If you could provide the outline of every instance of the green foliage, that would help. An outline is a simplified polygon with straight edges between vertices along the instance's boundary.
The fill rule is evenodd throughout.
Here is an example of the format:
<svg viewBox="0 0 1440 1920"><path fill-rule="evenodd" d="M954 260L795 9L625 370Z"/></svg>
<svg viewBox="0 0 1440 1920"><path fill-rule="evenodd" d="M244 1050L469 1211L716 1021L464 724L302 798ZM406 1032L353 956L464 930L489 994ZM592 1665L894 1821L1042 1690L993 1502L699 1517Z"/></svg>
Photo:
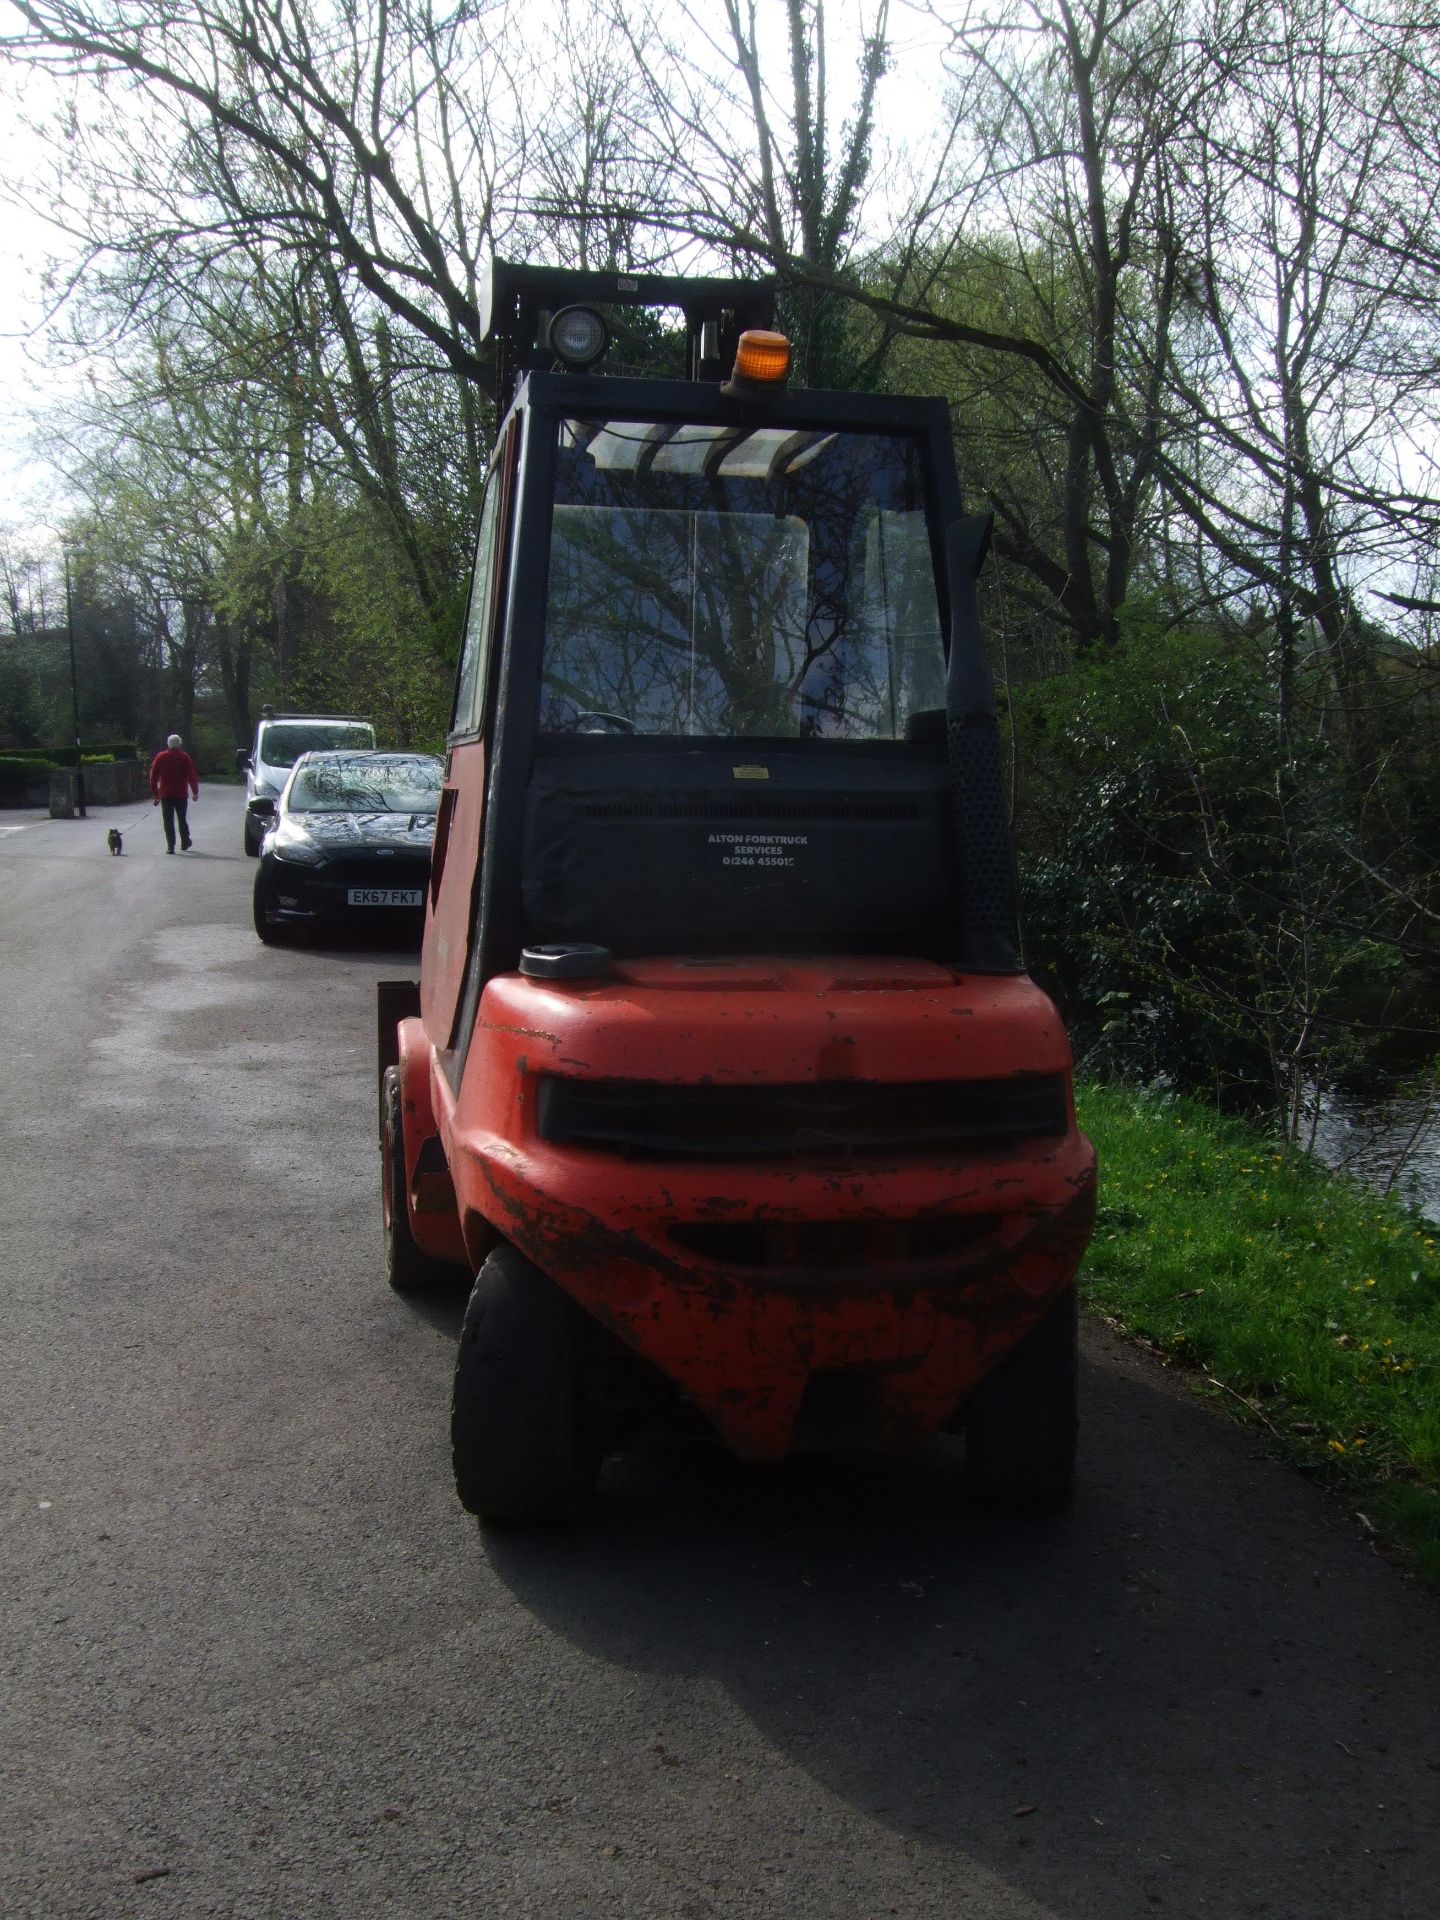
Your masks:
<svg viewBox="0 0 1440 1920"><path fill-rule="evenodd" d="M1111 291L1136 319L1113 349L1097 337L1096 291L1063 232L1046 219L1025 234L967 233L934 252L906 250L908 269L900 296L946 325L977 330L990 338L1028 342L1034 353L1007 352L926 335L902 337L892 347L887 380L898 391L942 394L951 404L958 477L970 510L995 512L997 552L1005 567L1005 609L1014 657L1046 671L1075 652L1110 643L1136 567L1153 553L1146 506L1154 491L1147 475L1156 455L1153 410L1143 407L1132 419L1131 381L1145 385L1152 317L1148 289L1154 262L1138 249ZM1107 363L1113 351L1122 357L1118 389L1098 414L1077 413L1076 393L1096 383L1096 354ZM883 283L889 258L881 253L872 276ZM1105 484L1091 457L1103 447ZM1074 385L1056 383L1061 368Z"/></svg>
<svg viewBox="0 0 1440 1920"><path fill-rule="evenodd" d="M33 750L20 750L0 755L0 769L20 775L46 775L53 770L58 770L59 761Z"/></svg>
<svg viewBox="0 0 1440 1920"><path fill-rule="evenodd" d="M642 307L622 306L604 309L611 336L611 346L604 363L606 373L655 378L684 379L688 377L686 331L663 313Z"/></svg>
<svg viewBox="0 0 1440 1920"><path fill-rule="evenodd" d="M289 688L289 705L300 711L355 711L374 721L381 744L404 748L438 748L448 725L455 656L464 611L464 582L454 581L434 604L426 607L375 513L361 504L350 506L324 500L313 503L305 516L302 579L317 625L315 640L297 663Z"/></svg>
<svg viewBox="0 0 1440 1920"><path fill-rule="evenodd" d="M1096 1145L1103 1171L1097 1231L1083 1272L1087 1297L1124 1327L1199 1370L1216 1402L1262 1428L1286 1457L1337 1488L1433 1584L1440 1588L1440 1425L1435 1398L1440 1342L1440 1230L1392 1201L1377 1199L1243 1124L1186 1101L1091 1084L1077 1090L1081 1123Z"/></svg>
<svg viewBox="0 0 1440 1920"><path fill-rule="evenodd" d="M8 753L23 747L40 747L44 741L69 731L69 700L68 661L63 630L0 633L0 750Z"/></svg>
<svg viewBox="0 0 1440 1920"><path fill-rule="evenodd" d="M1296 1120L1306 1085L1343 1080L1364 1063L1369 1029L1413 963L1403 915L1360 853L1361 825L1345 765L1321 727L1309 722L1288 740L1281 731L1265 639L1234 628L1174 629L1131 612L1114 653L1013 693L1019 800L1017 826L1030 965L1051 984L1068 1015L1080 1054L1090 1068L1166 1084Z"/></svg>
<svg viewBox="0 0 1440 1920"><path fill-rule="evenodd" d="M52 762L37 757L6 754L0 757L0 806L25 805L28 794L45 784L51 771L57 770Z"/></svg>
<svg viewBox="0 0 1440 1920"><path fill-rule="evenodd" d="M801 287L784 290L777 303L776 325L791 340L793 361L792 380L799 387L857 392L876 391L895 344L892 336L881 331L867 314L836 294Z"/></svg>

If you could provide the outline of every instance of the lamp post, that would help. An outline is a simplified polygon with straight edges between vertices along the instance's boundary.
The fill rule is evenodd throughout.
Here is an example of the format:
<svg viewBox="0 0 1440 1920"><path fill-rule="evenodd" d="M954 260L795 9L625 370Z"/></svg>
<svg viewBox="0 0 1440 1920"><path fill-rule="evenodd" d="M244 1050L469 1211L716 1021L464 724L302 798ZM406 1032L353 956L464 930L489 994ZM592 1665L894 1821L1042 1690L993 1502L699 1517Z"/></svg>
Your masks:
<svg viewBox="0 0 1440 1920"><path fill-rule="evenodd" d="M78 690L71 582L68 547L62 539L62 558L64 574L72 713L73 742L76 754L76 793L78 818L87 818L85 796L78 701Z"/></svg>

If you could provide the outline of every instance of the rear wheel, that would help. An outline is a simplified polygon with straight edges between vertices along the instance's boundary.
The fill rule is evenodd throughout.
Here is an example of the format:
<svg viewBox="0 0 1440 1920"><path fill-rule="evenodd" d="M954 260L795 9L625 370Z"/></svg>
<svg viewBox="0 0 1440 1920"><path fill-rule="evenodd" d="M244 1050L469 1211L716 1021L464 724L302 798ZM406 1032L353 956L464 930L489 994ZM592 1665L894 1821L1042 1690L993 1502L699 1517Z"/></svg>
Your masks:
<svg viewBox="0 0 1440 1920"><path fill-rule="evenodd" d="M1054 1511L1068 1505L1074 1494L1077 1433L1077 1303L1073 1284L1020 1344L977 1387L962 1411L970 1485L990 1503L1031 1511Z"/></svg>
<svg viewBox="0 0 1440 1920"><path fill-rule="evenodd" d="M582 1400L582 1366L588 1323L571 1298L513 1248L502 1245L488 1256L476 1280L462 1327L452 1398L452 1454L457 1493L467 1510L491 1521L539 1521L574 1518L588 1505L603 1454Z"/></svg>
<svg viewBox="0 0 1440 1920"><path fill-rule="evenodd" d="M382 1080L381 1113L382 1198L387 1277L392 1288L400 1294L412 1294L454 1285L460 1269L436 1260L423 1251L413 1238L408 1205L401 1088L397 1066L388 1066Z"/></svg>

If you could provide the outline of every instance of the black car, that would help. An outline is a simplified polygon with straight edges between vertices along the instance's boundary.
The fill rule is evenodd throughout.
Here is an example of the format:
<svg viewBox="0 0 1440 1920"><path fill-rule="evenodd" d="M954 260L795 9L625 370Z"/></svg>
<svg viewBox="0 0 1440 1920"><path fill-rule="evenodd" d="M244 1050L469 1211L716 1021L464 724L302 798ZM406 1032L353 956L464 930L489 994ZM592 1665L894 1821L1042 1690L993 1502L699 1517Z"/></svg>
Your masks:
<svg viewBox="0 0 1440 1920"><path fill-rule="evenodd" d="M273 811L273 823L263 839L254 888L254 925L260 940L273 945L303 926L395 931L419 938L442 775L442 761L424 754L330 751L307 753L298 760Z"/></svg>

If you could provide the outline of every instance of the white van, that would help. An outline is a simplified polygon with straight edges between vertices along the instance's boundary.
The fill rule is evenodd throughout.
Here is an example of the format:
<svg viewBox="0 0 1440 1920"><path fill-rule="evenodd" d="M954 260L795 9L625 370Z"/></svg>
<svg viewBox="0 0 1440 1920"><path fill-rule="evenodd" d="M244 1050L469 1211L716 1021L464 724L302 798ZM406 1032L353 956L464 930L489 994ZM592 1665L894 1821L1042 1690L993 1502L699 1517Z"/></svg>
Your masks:
<svg viewBox="0 0 1440 1920"><path fill-rule="evenodd" d="M258 856L262 839L273 820L278 797L298 756L308 752L338 750L375 750L375 728L368 721L346 716L278 714L268 707L263 709L251 752L238 751L237 761L246 774L246 809L244 817L244 849L249 856Z"/></svg>

